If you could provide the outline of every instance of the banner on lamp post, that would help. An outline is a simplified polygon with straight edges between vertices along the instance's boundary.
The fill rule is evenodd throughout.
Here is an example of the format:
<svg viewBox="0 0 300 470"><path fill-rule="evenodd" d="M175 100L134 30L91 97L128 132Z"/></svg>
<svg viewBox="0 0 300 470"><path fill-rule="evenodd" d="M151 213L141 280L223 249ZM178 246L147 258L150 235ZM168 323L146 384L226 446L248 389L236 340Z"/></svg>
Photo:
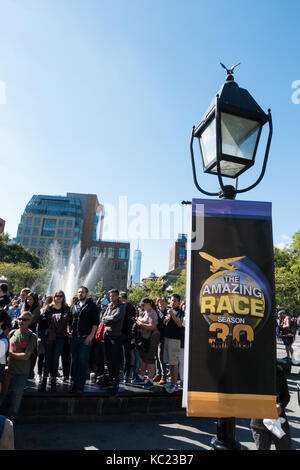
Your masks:
<svg viewBox="0 0 300 470"><path fill-rule="evenodd" d="M194 199L191 205L190 234L187 250L187 306L185 348L185 374L183 404L187 409L188 416L216 417L269 418L277 419L275 371L276 357L274 287L273 250L271 203L240 201ZM197 240L198 233L203 240L201 247Z"/></svg>

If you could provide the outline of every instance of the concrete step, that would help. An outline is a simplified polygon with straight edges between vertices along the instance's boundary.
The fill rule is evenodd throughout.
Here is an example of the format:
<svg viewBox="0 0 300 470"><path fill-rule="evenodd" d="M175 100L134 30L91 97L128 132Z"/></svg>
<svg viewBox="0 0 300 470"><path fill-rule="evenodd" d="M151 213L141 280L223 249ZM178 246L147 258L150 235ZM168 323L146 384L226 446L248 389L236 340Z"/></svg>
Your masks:
<svg viewBox="0 0 300 470"><path fill-rule="evenodd" d="M169 394L165 391L163 387L158 385L150 390L145 390L141 387L121 384L119 390L117 397L111 397L109 390L103 390L96 384L86 383L83 395L77 395L69 392L70 387L58 380L56 392L38 392L37 385L33 380L29 381L24 393L18 420L21 423L32 423L47 422L52 423L82 421L102 421L106 416L114 417L139 415L143 414L145 415L160 414L185 411L182 407L182 392L180 391Z"/></svg>

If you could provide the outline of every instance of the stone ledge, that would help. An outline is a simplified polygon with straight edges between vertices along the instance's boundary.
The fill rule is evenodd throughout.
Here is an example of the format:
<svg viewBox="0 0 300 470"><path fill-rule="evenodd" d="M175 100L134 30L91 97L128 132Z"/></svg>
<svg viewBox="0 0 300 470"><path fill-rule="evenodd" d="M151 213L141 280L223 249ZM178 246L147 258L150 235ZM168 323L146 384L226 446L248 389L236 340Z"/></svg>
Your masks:
<svg viewBox="0 0 300 470"><path fill-rule="evenodd" d="M127 396L109 397L84 395L79 397L73 396L50 396L50 393L48 397L30 396L24 394L19 415L18 422L23 423L52 422L62 422L82 420L100 420L106 417L116 417L132 415L147 415L156 414L185 411L182 408L182 399L181 395L163 396Z"/></svg>

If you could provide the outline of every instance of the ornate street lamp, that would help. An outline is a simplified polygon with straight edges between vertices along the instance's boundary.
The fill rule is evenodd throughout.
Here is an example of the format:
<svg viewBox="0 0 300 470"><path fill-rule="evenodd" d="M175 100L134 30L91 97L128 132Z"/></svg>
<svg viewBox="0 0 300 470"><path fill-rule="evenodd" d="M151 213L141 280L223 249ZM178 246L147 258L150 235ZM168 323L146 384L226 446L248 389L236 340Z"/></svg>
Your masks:
<svg viewBox="0 0 300 470"><path fill-rule="evenodd" d="M190 145L194 180L197 189L206 195L234 199L236 194L248 191L256 186L264 176L272 137L272 119L270 109L265 113L246 89L240 88L233 78L234 69L238 64L228 69L222 64L227 74L225 83L211 103L202 120L198 126L193 128ZM261 174L255 183L244 189L238 189L238 177L254 164L263 126L269 122L269 135ZM220 193L212 193L202 189L199 184L197 178L193 147L194 138L198 140L202 157L204 172L218 176L220 187ZM235 178L235 186L223 184L223 177Z"/></svg>
<svg viewBox="0 0 300 470"><path fill-rule="evenodd" d="M229 69L221 64L226 71L226 80L221 89L214 98L199 125L192 130L190 145L194 182L198 190L207 196L218 196L225 199L235 199L236 195L250 190L259 184L265 173L273 131L271 111L266 114L246 89L240 88L234 80L233 73L239 63ZM269 122L269 132L262 169L259 177L253 184L243 189L238 189L238 177L247 170L254 165L263 126ZM212 447L217 450L237 450L241 448L240 444L235 439L235 418L218 418L217 427L217 437L212 439ZM220 192L209 192L200 187L197 178L193 147L194 139L198 140L201 152L204 172L218 176L220 187ZM235 186L224 184L222 177L235 178Z"/></svg>

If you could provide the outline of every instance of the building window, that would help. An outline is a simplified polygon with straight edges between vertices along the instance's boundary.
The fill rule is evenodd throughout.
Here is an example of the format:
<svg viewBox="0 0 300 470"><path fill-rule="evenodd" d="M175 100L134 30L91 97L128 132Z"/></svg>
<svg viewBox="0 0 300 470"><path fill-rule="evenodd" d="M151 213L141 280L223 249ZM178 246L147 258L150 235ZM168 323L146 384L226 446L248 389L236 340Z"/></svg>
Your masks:
<svg viewBox="0 0 300 470"><path fill-rule="evenodd" d="M64 248L69 248L70 246L70 240L64 240L64 246L63 244Z"/></svg>
<svg viewBox="0 0 300 470"><path fill-rule="evenodd" d="M91 249L91 253L92 257L98 257L99 255L99 251L100 253L99 247L95 246L92 246Z"/></svg>
<svg viewBox="0 0 300 470"><path fill-rule="evenodd" d="M67 220L66 223L67 227L72 227L73 225L73 221L71 220Z"/></svg>
<svg viewBox="0 0 300 470"><path fill-rule="evenodd" d="M179 259L184 260L186 256L186 250L184 246L180 246L179 249Z"/></svg>
<svg viewBox="0 0 300 470"><path fill-rule="evenodd" d="M37 235L39 235L39 229L37 228L33 228L32 233L32 234L36 236Z"/></svg>
<svg viewBox="0 0 300 470"><path fill-rule="evenodd" d="M27 217L26 220L26 225L32 225L32 217Z"/></svg>
<svg viewBox="0 0 300 470"><path fill-rule="evenodd" d="M39 242L39 246L42 247L44 247L46 244L46 239L42 239L42 237Z"/></svg>
<svg viewBox="0 0 300 470"><path fill-rule="evenodd" d="M67 238L71 238L71 232L72 234L71 230L66 230L65 233L65 237Z"/></svg>
<svg viewBox="0 0 300 470"><path fill-rule="evenodd" d="M119 259L126 259L126 249L124 248L119 248Z"/></svg>
<svg viewBox="0 0 300 470"><path fill-rule="evenodd" d="M32 238L31 242L31 246L33 247L37 246L37 238Z"/></svg>
<svg viewBox="0 0 300 470"><path fill-rule="evenodd" d="M39 218L35 218L34 220L34 224L35 226L39 226L40 224L41 219Z"/></svg>
<svg viewBox="0 0 300 470"><path fill-rule="evenodd" d="M24 234L29 235L30 235L31 231L31 228L29 227L25 227Z"/></svg>
<svg viewBox="0 0 300 470"><path fill-rule="evenodd" d="M59 229L58 231L57 229L57 237L63 237L63 230Z"/></svg>
<svg viewBox="0 0 300 470"><path fill-rule="evenodd" d="M68 258L69 254L70 253L66 250L63 250L63 256L66 258Z"/></svg>
<svg viewBox="0 0 300 470"><path fill-rule="evenodd" d="M56 219L44 219L43 224L42 232L42 236L54 237L55 236L56 224Z"/></svg>
<svg viewBox="0 0 300 470"><path fill-rule="evenodd" d="M26 247L28 247L29 243L29 239L27 237L23 239L23 245Z"/></svg>
<svg viewBox="0 0 300 470"><path fill-rule="evenodd" d="M60 218L58 225L60 227L64 227L65 221L61 219Z"/></svg>
<svg viewBox="0 0 300 470"><path fill-rule="evenodd" d="M108 258L112 258L110 259L114 258L114 248L112 247L108 247Z"/></svg>

